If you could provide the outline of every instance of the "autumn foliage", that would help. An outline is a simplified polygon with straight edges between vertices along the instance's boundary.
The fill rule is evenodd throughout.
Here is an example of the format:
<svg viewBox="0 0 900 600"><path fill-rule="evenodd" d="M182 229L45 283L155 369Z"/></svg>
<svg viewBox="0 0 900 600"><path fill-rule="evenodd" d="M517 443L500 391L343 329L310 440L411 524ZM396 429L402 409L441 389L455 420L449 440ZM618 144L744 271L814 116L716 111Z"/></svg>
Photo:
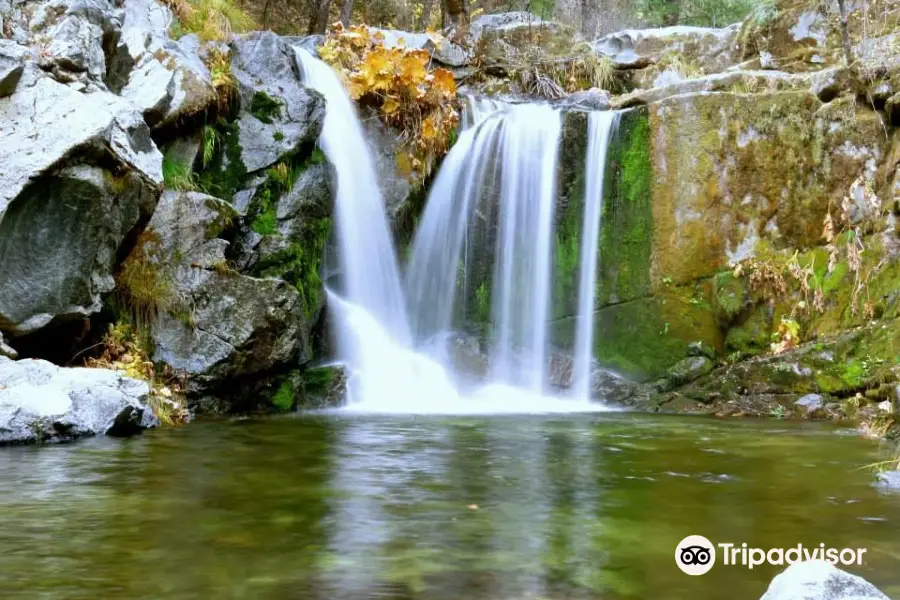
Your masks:
<svg viewBox="0 0 900 600"><path fill-rule="evenodd" d="M363 25L345 29L338 23L332 26L325 43L319 50L319 55L341 73L352 97L362 105L376 108L382 120L402 132L402 150L398 157L398 164L414 179L424 178L431 170L436 160L446 152L458 122L458 112L456 106L456 86L452 72L442 68L430 69L430 56L427 50L407 48L402 40L394 47L385 47L383 34L378 31L373 32Z"/></svg>

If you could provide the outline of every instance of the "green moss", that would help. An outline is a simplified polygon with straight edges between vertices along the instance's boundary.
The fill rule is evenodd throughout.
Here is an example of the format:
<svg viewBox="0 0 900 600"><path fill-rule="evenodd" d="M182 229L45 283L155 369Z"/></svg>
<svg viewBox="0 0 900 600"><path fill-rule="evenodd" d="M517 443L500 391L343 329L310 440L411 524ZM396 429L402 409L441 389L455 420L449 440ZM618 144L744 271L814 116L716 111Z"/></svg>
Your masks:
<svg viewBox="0 0 900 600"><path fill-rule="evenodd" d="M727 324L737 318L746 306L749 299L744 279L736 277L730 270L715 275L713 279L715 305L720 322Z"/></svg>
<svg viewBox="0 0 900 600"><path fill-rule="evenodd" d="M281 110L283 103L280 99L273 98L264 92L258 91L252 96L249 108L249 112L260 121L267 124L273 123L274 119L281 117Z"/></svg>
<svg viewBox="0 0 900 600"><path fill-rule="evenodd" d="M257 215L252 221L250 226L253 231L261 235L271 235L277 233L277 227L276 210L274 206L268 205L262 213Z"/></svg>
<svg viewBox="0 0 900 600"><path fill-rule="evenodd" d="M490 321L491 301L491 296L489 287L486 281L483 281L476 290L476 300L477 304L476 308L478 320L486 323Z"/></svg>
<svg viewBox="0 0 900 600"><path fill-rule="evenodd" d="M321 305L322 281L320 276L321 264L326 244L331 233L331 219L310 219L304 226L298 241L291 243L289 247L274 254L263 258L253 271L256 276L281 278L293 285L300 294L306 315L311 318Z"/></svg>
<svg viewBox="0 0 900 600"><path fill-rule="evenodd" d="M271 400L272 406L279 411L284 412L288 412L294 407L295 397L295 392L293 384L290 380L286 380L281 384Z"/></svg>
<svg viewBox="0 0 900 600"><path fill-rule="evenodd" d="M273 135L273 139L278 142L283 141L285 138L284 134L280 131L276 131Z"/></svg>
<svg viewBox="0 0 900 600"><path fill-rule="evenodd" d="M246 184L248 173L241 157L241 149L239 143L239 129L236 122L228 123L221 122L215 125L216 132L214 150L208 161L204 161L204 168L199 177L199 187L209 194L224 199L229 199Z"/></svg>
<svg viewBox="0 0 900 600"><path fill-rule="evenodd" d="M605 184L605 197L600 246L600 261L601 275L599 279L601 304L626 301L648 295L651 291L651 263L654 221L653 214L652 183L653 178L650 149L650 130L646 109L636 109L622 114L617 134L612 138L608 152L609 161Z"/></svg>

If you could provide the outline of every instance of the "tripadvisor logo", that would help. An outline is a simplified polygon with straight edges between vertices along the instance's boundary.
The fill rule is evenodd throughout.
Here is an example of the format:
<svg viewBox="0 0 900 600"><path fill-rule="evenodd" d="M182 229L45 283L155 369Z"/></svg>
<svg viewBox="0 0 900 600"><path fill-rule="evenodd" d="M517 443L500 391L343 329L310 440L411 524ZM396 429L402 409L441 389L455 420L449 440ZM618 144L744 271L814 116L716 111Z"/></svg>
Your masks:
<svg viewBox="0 0 900 600"><path fill-rule="evenodd" d="M692 576L704 575L715 565L716 559L715 547L707 538L697 535L690 535L682 540L676 548L675 557L676 563L683 572Z"/></svg>
<svg viewBox="0 0 900 600"><path fill-rule="evenodd" d="M675 559L677 566L685 573L692 576L702 575L708 572L716 563L718 546L723 566L742 566L751 570L755 567L765 564L774 565L789 565L799 562L814 560L823 560L833 565L863 565L863 556L868 550L863 548L828 548L823 543L816 547L808 548L800 544L790 548L772 548L768 550L750 547L746 544L723 543L715 544L703 536L691 535L682 540L676 548Z"/></svg>

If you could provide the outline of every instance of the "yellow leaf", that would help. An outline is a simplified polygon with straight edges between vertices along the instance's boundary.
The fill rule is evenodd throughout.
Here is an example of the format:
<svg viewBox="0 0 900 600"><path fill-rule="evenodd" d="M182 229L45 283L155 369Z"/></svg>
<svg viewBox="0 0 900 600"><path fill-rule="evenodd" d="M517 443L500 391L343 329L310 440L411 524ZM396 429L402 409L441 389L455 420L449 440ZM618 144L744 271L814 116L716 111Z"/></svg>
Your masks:
<svg viewBox="0 0 900 600"><path fill-rule="evenodd" d="M396 97L388 95L385 99L382 105L382 110L385 114L389 116L393 114L398 111L401 105L399 101Z"/></svg>

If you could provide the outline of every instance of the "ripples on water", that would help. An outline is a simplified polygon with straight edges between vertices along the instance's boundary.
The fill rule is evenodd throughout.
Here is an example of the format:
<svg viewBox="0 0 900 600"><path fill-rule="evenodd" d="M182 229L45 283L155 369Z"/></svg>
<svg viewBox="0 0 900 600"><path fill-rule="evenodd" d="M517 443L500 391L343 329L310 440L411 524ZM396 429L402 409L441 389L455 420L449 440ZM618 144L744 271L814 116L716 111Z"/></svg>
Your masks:
<svg viewBox="0 0 900 600"><path fill-rule="evenodd" d="M702 578L685 576L674 566L674 546L688 534L701 534L716 542L744 542L757 547L797 546L868 547L865 566L855 570L893 596L900 595L900 497L873 488L871 474L858 468L881 459L879 446L824 425L737 422L614 414L530 417L380 417L368 415L302 415L295 418L195 424L187 428L155 431L133 440L94 439L73 445L0 449L0 598L147 598L504 600L534 599L759 598L778 568L739 569L718 566Z"/></svg>

